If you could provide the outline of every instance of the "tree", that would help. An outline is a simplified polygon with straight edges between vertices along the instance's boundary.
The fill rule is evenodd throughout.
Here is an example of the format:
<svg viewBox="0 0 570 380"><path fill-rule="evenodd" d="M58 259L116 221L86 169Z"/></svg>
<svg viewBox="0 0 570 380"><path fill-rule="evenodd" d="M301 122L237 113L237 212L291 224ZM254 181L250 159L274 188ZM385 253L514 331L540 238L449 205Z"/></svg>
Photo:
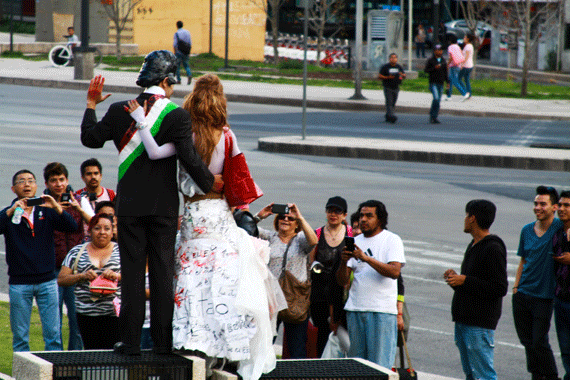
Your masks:
<svg viewBox="0 0 570 380"><path fill-rule="evenodd" d="M309 28L317 34L317 60L316 64L320 66L320 60L319 60L322 49L323 40L326 24L333 23L336 25L336 30L328 36L331 38L343 29L344 25L343 21L345 16L344 12L345 6L345 0L314 0L313 6L309 8Z"/></svg>
<svg viewBox="0 0 570 380"><path fill-rule="evenodd" d="M279 15L280 9L286 0L249 0L254 4L265 12L267 16L267 20L269 21L271 28L272 41L274 53L274 61L277 62L279 58L278 48L279 40Z"/></svg>
<svg viewBox="0 0 570 380"><path fill-rule="evenodd" d="M121 34L125 27L128 20L131 20L133 11L134 8L144 0L101 0L105 12L110 21L114 24L116 32L116 54L117 60L121 60L122 56L121 51Z"/></svg>
<svg viewBox="0 0 570 380"><path fill-rule="evenodd" d="M548 36L555 32L558 26L558 17L563 5L557 0L548 0L545 2L541 2L530 0L520 0L511 2L495 1L489 2L489 7L491 11L491 23L496 29L509 31L518 37L522 36L524 39L524 58L522 72L521 96L526 96L528 92L528 73L533 52L536 52L538 41L541 36Z"/></svg>

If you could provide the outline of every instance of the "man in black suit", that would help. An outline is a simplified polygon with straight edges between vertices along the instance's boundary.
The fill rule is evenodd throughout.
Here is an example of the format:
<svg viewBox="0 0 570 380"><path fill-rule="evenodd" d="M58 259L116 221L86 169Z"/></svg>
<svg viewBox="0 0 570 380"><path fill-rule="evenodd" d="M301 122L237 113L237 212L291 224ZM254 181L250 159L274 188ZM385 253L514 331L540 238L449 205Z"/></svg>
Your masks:
<svg viewBox="0 0 570 380"><path fill-rule="evenodd" d="M160 116L152 127L154 137L159 145L173 141L178 155L158 160L150 160L138 135L134 122L126 108L127 100L112 104L103 119L98 122L95 113L96 105L108 98L111 94L102 95L104 78L97 76L91 82L87 97L87 105L81 127L81 143L89 148L101 148L107 140L112 140L119 151L119 178L116 202L116 214L118 218L118 241L121 255L122 277L122 302L119 320L122 333L121 341L115 347L115 352L134 356L140 353L140 340L145 310L145 266L148 256L151 302L151 333L156 353L163 354L171 352L172 344L173 284L175 251L174 250L179 204L176 175L178 159L190 174L197 185L206 193L210 191L220 192L223 186L220 176L214 177L195 150L192 141L191 122L189 113L168 100L173 92L176 68L176 57L170 51L153 51L146 56L136 84L146 89L136 100L142 106L146 102L153 113L160 111Z"/></svg>

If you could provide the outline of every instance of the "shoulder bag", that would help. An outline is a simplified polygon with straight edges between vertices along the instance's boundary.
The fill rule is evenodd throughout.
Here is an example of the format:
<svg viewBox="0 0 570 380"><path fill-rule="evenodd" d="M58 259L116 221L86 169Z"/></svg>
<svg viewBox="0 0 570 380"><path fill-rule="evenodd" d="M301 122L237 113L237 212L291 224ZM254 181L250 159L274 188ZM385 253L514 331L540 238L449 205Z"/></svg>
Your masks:
<svg viewBox="0 0 570 380"><path fill-rule="evenodd" d="M233 157L231 155L233 148L233 141L230 132L224 128L225 142L225 158L222 176L224 183L224 195L230 207L246 205L251 203L264 194L254 181L250 173L244 154L241 153Z"/></svg>
<svg viewBox="0 0 570 380"><path fill-rule="evenodd" d="M290 271L286 270L287 254L290 246L294 238L289 241L289 242L285 251L282 264L282 269L281 274L278 280L284 295L287 302L288 308L279 312L279 319L288 323L295 323L299 324L305 321L308 317L310 302L311 284L310 280L303 282L299 281Z"/></svg>

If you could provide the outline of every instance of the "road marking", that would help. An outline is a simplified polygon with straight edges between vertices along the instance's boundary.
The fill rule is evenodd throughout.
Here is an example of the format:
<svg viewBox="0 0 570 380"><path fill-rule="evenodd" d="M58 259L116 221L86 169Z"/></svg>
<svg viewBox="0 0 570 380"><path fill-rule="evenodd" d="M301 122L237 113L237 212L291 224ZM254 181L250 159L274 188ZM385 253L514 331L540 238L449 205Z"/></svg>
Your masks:
<svg viewBox="0 0 570 380"><path fill-rule="evenodd" d="M415 330L427 332L441 335L454 337L454 333L426 328L419 327L417 326L410 326L410 330ZM497 341L496 340L495 345L499 345L509 347L520 349L524 349L524 346L523 346L519 344L515 344L506 342Z"/></svg>
<svg viewBox="0 0 570 380"><path fill-rule="evenodd" d="M546 125L544 125L550 121L531 120L526 124L511 138L507 140L503 145L518 146L526 146L536 140L536 136L539 136L541 131L546 130Z"/></svg>

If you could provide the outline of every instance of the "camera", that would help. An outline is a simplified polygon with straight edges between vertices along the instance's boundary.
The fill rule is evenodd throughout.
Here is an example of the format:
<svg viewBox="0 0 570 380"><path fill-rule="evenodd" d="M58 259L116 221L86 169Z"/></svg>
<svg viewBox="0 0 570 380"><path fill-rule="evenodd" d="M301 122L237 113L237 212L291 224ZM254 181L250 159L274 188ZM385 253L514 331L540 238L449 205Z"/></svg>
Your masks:
<svg viewBox="0 0 570 380"><path fill-rule="evenodd" d="M63 202L70 202L71 198L71 197L69 193L63 193L61 196L60 201Z"/></svg>
<svg viewBox="0 0 570 380"><path fill-rule="evenodd" d="M354 237L345 236L345 248L348 252L349 251L353 252L355 249Z"/></svg>
<svg viewBox="0 0 570 380"><path fill-rule="evenodd" d="M286 204L274 204L271 209L271 212L275 214L288 214L289 212L289 206Z"/></svg>
<svg viewBox="0 0 570 380"><path fill-rule="evenodd" d="M83 191L80 195L82 196L80 197L87 196L88 198L88 200L92 202L97 200L97 194L85 191Z"/></svg>
<svg viewBox="0 0 570 380"><path fill-rule="evenodd" d="M27 202L27 206L36 206L44 204L45 200L44 199L40 197L35 197L37 198L31 198L27 199L26 204Z"/></svg>

